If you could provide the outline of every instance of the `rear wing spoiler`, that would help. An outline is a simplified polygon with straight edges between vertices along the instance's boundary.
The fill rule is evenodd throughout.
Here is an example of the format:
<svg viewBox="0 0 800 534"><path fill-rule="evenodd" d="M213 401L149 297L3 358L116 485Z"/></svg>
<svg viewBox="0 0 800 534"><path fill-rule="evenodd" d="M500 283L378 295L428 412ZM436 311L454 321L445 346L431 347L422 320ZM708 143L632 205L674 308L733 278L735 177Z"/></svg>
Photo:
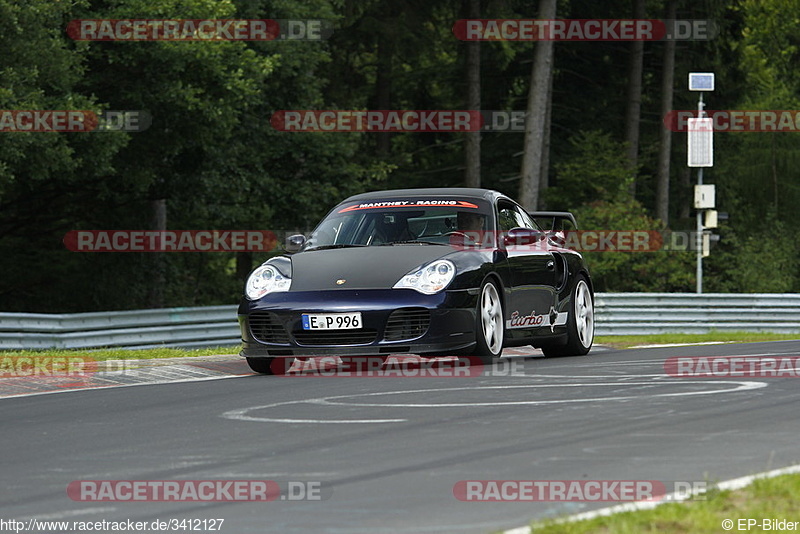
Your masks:
<svg viewBox="0 0 800 534"><path fill-rule="evenodd" d="M539 223L545 231L549 231L554 232L572 229L573 230L578 230L578 225L575 217L571 212L553 211L533 211L528 214ZM564 221L569 221L573 228L564 228ZM549 221L548 224L542 224L543 219Z"/></svg>

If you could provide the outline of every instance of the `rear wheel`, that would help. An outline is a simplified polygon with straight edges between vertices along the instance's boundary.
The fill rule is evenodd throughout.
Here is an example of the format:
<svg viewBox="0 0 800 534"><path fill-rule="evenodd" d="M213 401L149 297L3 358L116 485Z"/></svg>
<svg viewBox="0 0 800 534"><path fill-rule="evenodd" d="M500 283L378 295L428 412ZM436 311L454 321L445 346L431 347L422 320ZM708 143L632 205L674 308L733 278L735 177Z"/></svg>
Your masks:
<svg viewBox="0 0 800 534"><path fill-rule="evenodd" d="M571 300L571 308L567 322L568 339L566 344L560 345L546 345L541 347L545 356L550 357L580 355L584 355L588 353L593 343L594 333L594 319L593 298L587 282L584 276L579 276L572 291Z"/></svg>
<svg viewBox="0 0 800 534"><path fill-rule="evenodd" d="M475 354L484 365L491 365L502 353L504 334L504 316L502 303L496 285L493 281L487 281L481 289L476 316L476 347Z"/></svg>

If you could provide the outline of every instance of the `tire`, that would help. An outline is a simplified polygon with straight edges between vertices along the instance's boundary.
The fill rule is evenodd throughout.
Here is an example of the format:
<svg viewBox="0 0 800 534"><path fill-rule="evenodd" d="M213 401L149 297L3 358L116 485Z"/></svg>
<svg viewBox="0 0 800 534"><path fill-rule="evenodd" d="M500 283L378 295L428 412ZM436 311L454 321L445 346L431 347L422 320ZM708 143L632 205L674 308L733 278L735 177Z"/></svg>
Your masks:
<svg viewBox="0 0 800 534"><path fill-rule="evenodd" d="M491 365L499 358L502 353L504 337L504 315L503 306L496 285L493 281L487 281L482 286L476 312L476 342L475 355L483 365Z"/></svg>
<svg viewBox="0 0 800 534"><path fill-rule="evenodd" d="M575 356L588 354L592 346L594 335L594 316L593 297L585 277L581 275L577 279L571 293L571 308L567 322L567 330L568 338L566 343L562 345L546 345L541 347L545 357Z"/></svg>
<svg viewBox="0 0 800 534"><path fill-rule="evenodd" d="M255 358L247 357L246 359L249 366L254 372L266 375L283 374L291 367L294 358L285 358L263 357ZM276 358L281 362L275 363Z"/></svg>

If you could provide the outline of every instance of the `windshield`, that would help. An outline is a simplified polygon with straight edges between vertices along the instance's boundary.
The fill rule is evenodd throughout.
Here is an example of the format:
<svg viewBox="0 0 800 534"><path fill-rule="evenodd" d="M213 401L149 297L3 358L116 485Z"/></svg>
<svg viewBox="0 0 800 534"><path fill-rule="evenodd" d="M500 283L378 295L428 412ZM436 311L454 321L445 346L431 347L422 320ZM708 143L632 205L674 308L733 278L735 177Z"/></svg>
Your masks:
<svg viewBox="0 0 800 534"><path fill-rule="evenodd" d="M315 229L303 249L327 248L351 246L375 246L401 244L452 244L453 237L465 233L473 237L487 235L491 222L489 205L476 199L465 200L414 199L390 200L343 204L334 209Z"/></svg>

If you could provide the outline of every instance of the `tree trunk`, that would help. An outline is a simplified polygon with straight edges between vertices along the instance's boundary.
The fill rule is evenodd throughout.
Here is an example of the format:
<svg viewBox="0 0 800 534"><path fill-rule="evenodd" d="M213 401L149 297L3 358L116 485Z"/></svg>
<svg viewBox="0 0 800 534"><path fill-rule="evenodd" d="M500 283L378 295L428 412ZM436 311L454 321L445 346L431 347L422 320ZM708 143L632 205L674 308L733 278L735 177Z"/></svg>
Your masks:
<svg viewBox="0 0 800 534"><path fill-rule="evenodd" d="M164 253L162 252L151 253L150 259L152 263L151 278L150 285L148 289L148 308L164 308L164 289L166 282L166 277L165 273L166 269ZM167 228L167 210L166 199L160 199L151 200L151 229L155 231L164 232Z"/></svg>
<svg viewBox="0 0 800 534"><path fill-rule="evenodd" d="M773 208L776 215L780 213L778 210L779 198L779 189L777 165L776 150L775 142L776 136L770 136L771 144L771 166L773 182Z"/></svg>
<svg viewBox="0 0 800 534"><path fill-rule="evenodd" d="M672 142L672 131L662 124L660 131L660 140L656 195L656 215L667 227L669 223L669 205L670 161ZM665 42L663 55L662 96L661 116L662 120L672 109L674 88L674 72L676 41L670 39ZM676 13L676 0L668 0L666 15L666 20L674 20Z"/></svg>
<svg viewBox="0 0 800 534"><path fill-rule="evenodd" d="M681 203L680 208L680 219L691 219L691 211L693 204L692 200L693 196L693 185L691 179L691 170L693 169L687 166L681 169L680 176L681 190L686 192L686 201ZM686 161L686 152L684 149L682 161Z"/></svg>
<svg viewBox="0 0 800 534"><path fill-rule="evenodd" d="M546 103L546 110L543 143L542 156L540 168L540 199L537 205L544 210L548 207L544 204L544 199L541 193L549 187L549 170L552 109L553 76L553 70L550 69L548 77L548 83Z"/></svg>
<svg viewBox="0 0 800 534"><path fill-rule="evenodd" d="M480 110L481 102L480 67L480 41L465 43L466 51L467 104L467 110ZM481 155L480 150L481 132L465 132L465 187L481 187ZM480 0L464 0L468 19L480 19Z"/></svg>
<svg viewBox="0 0 800 534"><path fill-rule="evenodd" d="M519 201L526 210L536 210L539 203L539 192L541 180L544 145L549 80L553 65L553 40L544 40L536 42L527 107L526 124L519 192ZM556 13L556 0L540 0L539 19L555 19Z"/></svg>
<svg viewBox="0 0 800 534"><path fill-rule="evenodd" d="M381 33L378 38L377 63L375 103L378 110L387 110L391 109L391 92L392 76L393 54L393 45L391 37ZM385 156L390 153L391 145L390 132L376 132L377 151L378 155Z"/></svg>
<svg viewBox="0 0 800 534"><path fill-rule="evenodd" d="M630 186L630 194L635 196L636 188L636 174L638 163L639 133L641 102L644 42L640 40L631 42L631 51L629 59L627 102L625 120L625 138L627 145L627 156L631 172L635 174ZM632 0L633 4L634 19L645 19L645 0Z"/></svg>
<svg viewBox="0 0 800 534"><path fill-rule="evenodd" d="M252 262L253 264L253 253L248 251L240 251L235 253L236 267L236 278L243 283L246 282L248 276L253 269Z"/></svg>

